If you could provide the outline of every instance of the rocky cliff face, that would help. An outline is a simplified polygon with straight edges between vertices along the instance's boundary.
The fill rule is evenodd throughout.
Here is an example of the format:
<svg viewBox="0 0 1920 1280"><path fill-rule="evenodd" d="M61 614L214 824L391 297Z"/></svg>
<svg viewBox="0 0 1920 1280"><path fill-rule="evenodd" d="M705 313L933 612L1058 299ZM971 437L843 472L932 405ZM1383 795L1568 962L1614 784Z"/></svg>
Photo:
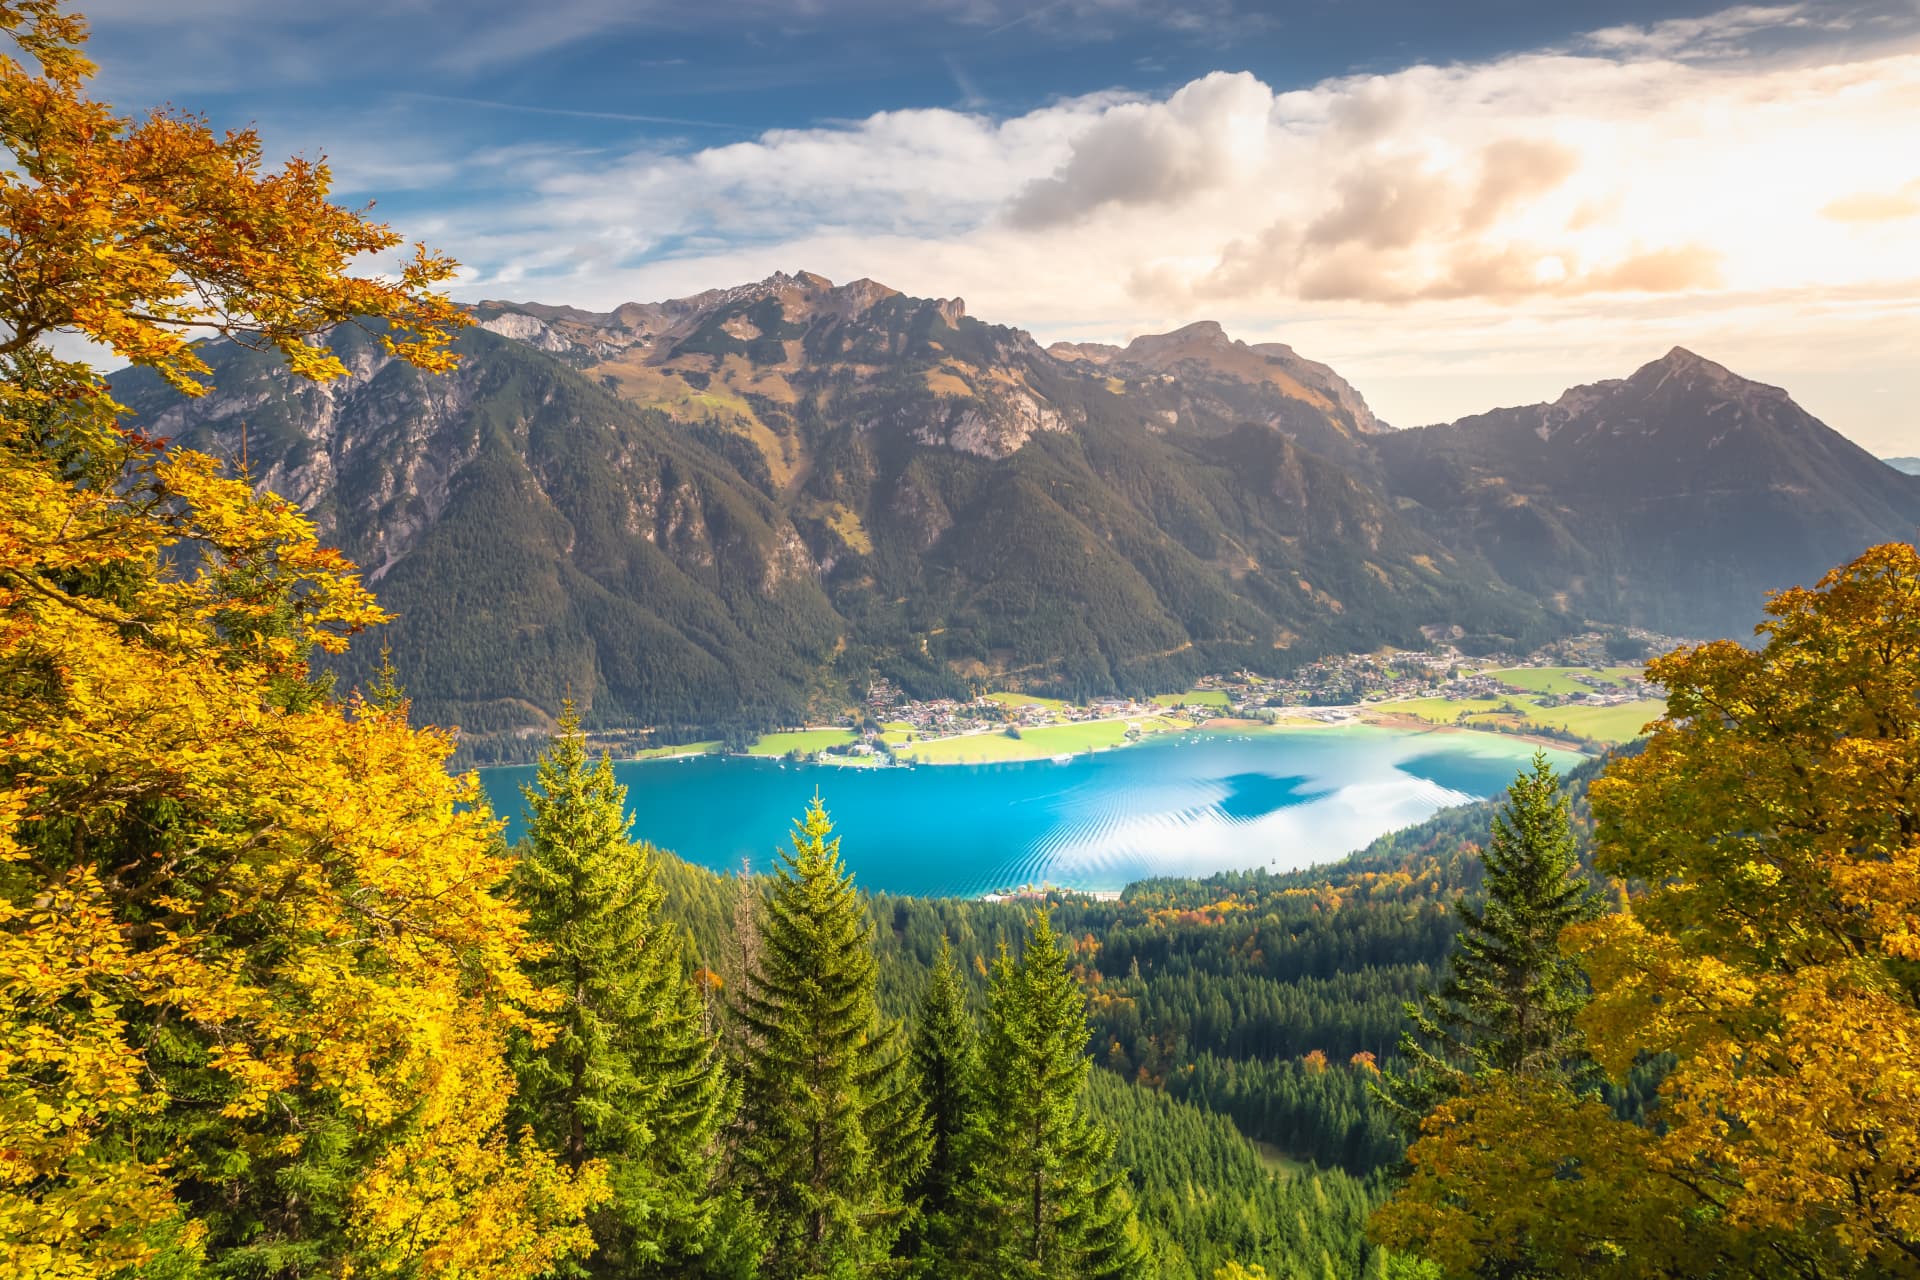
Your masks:
<svg viewBox="0 0 1920 1280"><path fill-rule="evenodd" d="M839 286L803 272L685 299L596 313L533 305L483 304L456 373L432 379L386 359L355 329L334 338L355 377L319 388L294 383L269 360L226 343L208 347L220 393L190 404L136 373L115 387L150 427L236 460L244 447L253 475L302 504L367 572L397 620L387 631L422 712L484 741L542 730L569 689L602 721L708 727L794 721L880 672L923 694L962 694L979 680L1078 694L1169 687L1206 670L1286 664L1324 650L1419 636L1419 626L1468 614L1512 635L1538 625L1539 611L1475 562L1426 545L1378 493L1268 424L1180 420L1180 380L1142 366L1117 373L1053 357L1018 330L975 321L958 300L912 299L867 280ZM371 663L364 653L347 661L350 680Z"/></svg>
<svg viewBox="0 0 1920 1280"><path fill-rule="evenodd" d="M1411 432L1383 431L1345 380L1279 344L1248 346L1205 323L1115 346L1039 346L1024 332L975 320L958 300L912 299L868 280L841 285L804 273L599 314L534 304L483 303L455 374L432 378L390 361L356 328L333 339L355 376L323 387L295 382L269 358L220 342L206 348L220 391L190 404L139 373L114 382L145 428L230 458L305 507L367 573L397 619L388 634L422 713L485 743L543 730L569 690L601 722L712 730L801 720L882 674L921 695L962 695L979 682L1069 694L1165 690L1208 670L1282 668L1325 651L1423 642L1424 628L1518 644L1580 619L1636 620L1703 635L1739 628L1765 588L1805 579L1876 541L1911 534L1917 485L1825 430L1784 396L1685 352L1543 404ZM343 672L359 679L372 659L358 653Z"/></svg>

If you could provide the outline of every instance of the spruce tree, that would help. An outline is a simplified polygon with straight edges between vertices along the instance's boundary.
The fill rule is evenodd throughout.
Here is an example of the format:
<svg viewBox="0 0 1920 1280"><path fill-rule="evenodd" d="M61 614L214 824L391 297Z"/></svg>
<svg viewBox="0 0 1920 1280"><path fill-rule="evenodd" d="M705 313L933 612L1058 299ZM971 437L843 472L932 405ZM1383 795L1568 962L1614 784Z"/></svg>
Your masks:
<svg viewBox="0 0 1920 1280"><path fill-rule="evenodd" d="M1036 1280L1103 1280L1146 1275L1148 1261L1123 1174L1113 1163L1114 1136L1089 1118L1084 1093L1090 1067L1085 1001L1046 912L1040 912L1017 962L1003 949L994 969L981 1066L979 1105L966 1141L968 1177L964 1192L966 1254L972 1274L982 1278L1030 1277Z"/></svg>
<svg viewBox="0 0 1920 1280"><path fill-rule="evenodd" d="M614 1199L590 1219L597 1248L585 1267L594 1276L683 1275L689 1258L706 1250L715 1208L711 1174L719 1132L731 1113L734 1097L702 999L687 975L679 935L662 916L653 849L630 840L624 793L606 756L590 763L577 714L568 701L555 739L539 761L536 784L525 789L529 825L511 881L512 897L528 916L528 928L550 951L527 965L532 976L561 1002L541 1016L554 1034L545 1048L523 1043L517 1061L516 1123L526 1123L575 1170L591 1159L607 1162Z"/></svg>
<svg viewBox="0 0 1920 1280"><path fill-rule="evenodd" d="M871 920L841 860L828 816L816 795L759 898L752 939L732 1005L743 1098L736 1155L742 1188L760 1212L765 1243L760 1275L769 1280L890 1275L907 1269L894 1250L913 1213L907 1187L925 1164L929 1145L922 1107L899 1026L881 1020L875 998L876 967Z"/></svg>
<svg viewBox="0 0 1920 1280"><path fill-rule="evenodd" d="M1462 1092L1471 1078L1493 1071L1522 1076L1562 1072L1584 1078L1588 1073L1574 1019L1589 997L1586 975L1560 948L1559 937L1566 926L1596 918L1602 906L1579 866L1570 821L1570 801L1543 752L1535 752L1531 770L1519 773L1494 821L1484 856L1483 900L1478 906L1463 899L1455 905L1461 927L1443 986L1404 1006L1412 1027L1401 1036L1400 1050L1407 1069L1387 1082L1382 1094L1411 1134L1437 1102Z"/></svg>
<svg viewBox="0 0 1920 1280"><path fill-rule="evenodd" d="M913 1061L928 1124L930 1143L929 1160L910 1188L911 1197L919 1203L921 1218L908 1249L929 1276L943 1274L954 1249L958 1193L964 1179L963 1145L977 1105L977 1030L961 977L953 962L950 942L943 937L927 994L921 1004L912 1039Z"/></svg>

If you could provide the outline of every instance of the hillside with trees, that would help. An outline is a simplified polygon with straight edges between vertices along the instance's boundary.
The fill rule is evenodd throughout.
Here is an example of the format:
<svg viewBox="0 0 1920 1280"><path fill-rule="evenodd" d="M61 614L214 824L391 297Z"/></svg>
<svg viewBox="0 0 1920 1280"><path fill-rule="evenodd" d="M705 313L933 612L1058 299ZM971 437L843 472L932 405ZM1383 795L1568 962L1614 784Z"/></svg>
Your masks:
<svg viewBox="0 0 1920 1280"><path fill-rule="evenodd" d="M427 374L450 369L467 314L439 295L454 265L424 248L392 272L353 273L400 237L330 200L324 165L268 166L257 137L169 111L133 121L90 99L84 25L54 0L0 1L0 138L9 264L0 281L0 641L0 1257L23 1280L622 1277L1280 1278L1477 1276L1800 1280L1920 1276L1920 551L1889 541L1770 601L1758 643L1687 645L1649 664L1669 710L1642 745L1559 779L1539 760L1498 801L1452 810L1327 868L1136 883L1119 900L957 901L867 895L849 876L823 799L799 815L773 875L724 879L633 840L624 792L563 696L511 849L474 776L449 770L452 734L418 724L405 665L364 656L387 611L306 514L213 456L146 434L89 368L52 354L53 334L85 334L192 398L220 395L201 331L279 354L291 377L326 386L349 376L338 334L366 323L367 350ZM369 678L343 681L328 659L359 651Z"/></svg>

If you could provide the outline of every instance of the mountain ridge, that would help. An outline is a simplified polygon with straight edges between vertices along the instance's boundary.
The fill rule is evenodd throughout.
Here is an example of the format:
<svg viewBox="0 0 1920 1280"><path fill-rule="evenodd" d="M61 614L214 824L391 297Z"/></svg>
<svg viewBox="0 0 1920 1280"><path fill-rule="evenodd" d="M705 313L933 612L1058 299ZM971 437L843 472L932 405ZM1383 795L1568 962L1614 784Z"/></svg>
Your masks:
<svg viewBox="0 0 1920 1280"><path fill-rule="evenodd" d="M480 303L458 373L434 380L397 366L350 326L332 340L355 377L315 389L232 343L206 346L219 391L188 403L145 374L116 376L114 390L154 432L233 457L245 432L257 482L298 501L366 572L399 620L387 630L424 715L500 741L543 731L569 688L599 724L651 724L673 732L789 724L845 707L877 675L923 696L961 696L986 684L1070 695L1167 691L1211 670L1288 668L1330 651L1418 644L1438 624L1483 647L1518 644L1585 621L1673 621L1697 584L1650 571L1687 540L1717 546L1714 572L1751 586L1843 541L1894 536L1920 509L1920 490L1860 480L1859 454L1785 397L1680 349L1627 377L1571 389L1557 401L1409 431L1382 430L1345 379L1281 344L1243 344L1209 321L1113 347L1042 348L1026 331L973 318L959 299L914 299L868 279L841 285L804 271L681 299L595 312L537 304ZM1763 440L1805 438L1728 466L1734 451L1695 448L1694 482L1729 493L1701 527L1649 544L1604 518L1625 492L1651 488L1639 449L1676 450L1716 415ZM1818 496L1776 543L1751 546L1738 505L1789 480ZM1716 596L1691 618L1729 631L1730 606ZM364 677L365 656L349 655L343 674Z"/></svg>
<svg viewBox="0 0 1920 1280"><path fill-rule="evenodd" d="M1481 548L1509 582L1568 607L1690 635L1731 631L1726 621L1779 587L1809 581L1876 541L1911 537L1920 515L1920 488L1800 408L1784 389L1747 379L1681 346L1625 376L1570 388L1554 401L1503 409L1381 437L1377 443L1391 491L1418 506L1428 528L1447 541Z"/></svg>

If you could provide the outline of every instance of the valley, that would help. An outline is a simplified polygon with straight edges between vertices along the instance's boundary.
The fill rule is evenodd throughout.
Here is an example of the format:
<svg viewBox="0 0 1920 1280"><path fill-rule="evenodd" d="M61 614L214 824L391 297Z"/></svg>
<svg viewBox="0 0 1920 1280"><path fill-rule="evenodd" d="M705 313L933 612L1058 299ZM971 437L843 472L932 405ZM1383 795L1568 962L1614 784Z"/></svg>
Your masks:
<svg viewBox="0 0 1920 1280"><path fill-rule="evenodd" d="M647 6L114 4L0 0L0 1195L6 1280L1920 1280L1920 467L1909 417L1918 182L1898 171L1920 80L1920 17L1757 6L1721 11L1230 5Z"/></svg>
<svg viewBox="0 0 1920 1280"><path fill-rule="evenodd" d="M715 873L767 872L791 817L816 793L829 805L849 870L868 893L973 899L1018 890L1117 893L1131 883L1157 876L1194 877L1251 870L1290 871L1333 860L1446 808L1496 795L1538 745L1512 735L1349 723L1193 726L1148 736L1120 749L1090 749L1021 759L951 751L915 767L847 768L825 752L799 759L768 755L708 755L616 763L635 835ZM508 839L523 835L521 787L535 779L529 767L503 766L478 771L494 813L508 820ZM1031 738L1106 729L1102 722L1032 732ZM1564 769L1581 763L1581 755L1564 746L1546 749ZM928 745L967 744L968 738L949 738ZM1049 746L1075 744L1064 735Z"/></svg>
<svg viewBox="0 0 1920 1280"><path fill-rule="evenodd" d="M1164 734L1207 729L1255 730L1364 723L1395 727L1507 733L1550 746L1595 754L1630 741L1664 711L1664 702L1644 683L1639 665L1618 665L1608 650L1665 652L1681 642L1643 632L1635 636L1588 633L1572 636L1528 655L1492 654L1470 659L1444 643L1418 651L1347 655L1316 660L1288 676L1267 678L1247 673L1202 676L1191 689L1144 698L1105 698L1083 703L998 690L967 699L915 700L884 679L870 685L864 704L830 723L767 732L734 749L719 740L645 747L646 736L616 732L593 740L622 761L732 754L859 768L1045 760L1136 745Z"/></svg>
<svg viewBox="0 0 1920 1280"><path fill-rule="evenodd" d="M625 752L716 741L729 750L818 751L834 740L763 738L798 726L839 727L881 681L915 705L964 707L989 690L1098 707L1142 737L1165 729L1151 703L1232 671L1285 685L1326 660L1345 672L1363 655L1451 645L1463 655L1525 654L1594 628L1703 636L1744 634L1766 590L1802 582L1873 541L1910 536L1920 516L1920 481L1869 457L1771 389L1679 348L1628 377L1572 389L1555 402L1409 431L1383 426L1352 383L1283 344L1244 344L1207 321L1121 345L1038 343L1020 329L976 319L958 299L914 299L868 279L841 284L804 271L674 300L594 311L489 301L457 342L461 371L436 381L387 356L359 329L338 329L330 341L352 377L316 387L294 383L272 358L227 342L201 344L221 391L191 402L138 370L113 383L145 429L233 461L246 454L255 484L290 497L359 564L396 619L385 634L422 718L459 727L461 760L478 765L530 759L571 689L590 730ZM1628 732L1631 715L1495 702L1468 709L1480 726L1599 743ZM920 760L1006 758L1121 744L1126 727L1043 738L1027 749L979 740L919 750ZM332 664L349 686L370 679L372 656L354 649ZM876 723L873 749L903 747Z"/></svg>

